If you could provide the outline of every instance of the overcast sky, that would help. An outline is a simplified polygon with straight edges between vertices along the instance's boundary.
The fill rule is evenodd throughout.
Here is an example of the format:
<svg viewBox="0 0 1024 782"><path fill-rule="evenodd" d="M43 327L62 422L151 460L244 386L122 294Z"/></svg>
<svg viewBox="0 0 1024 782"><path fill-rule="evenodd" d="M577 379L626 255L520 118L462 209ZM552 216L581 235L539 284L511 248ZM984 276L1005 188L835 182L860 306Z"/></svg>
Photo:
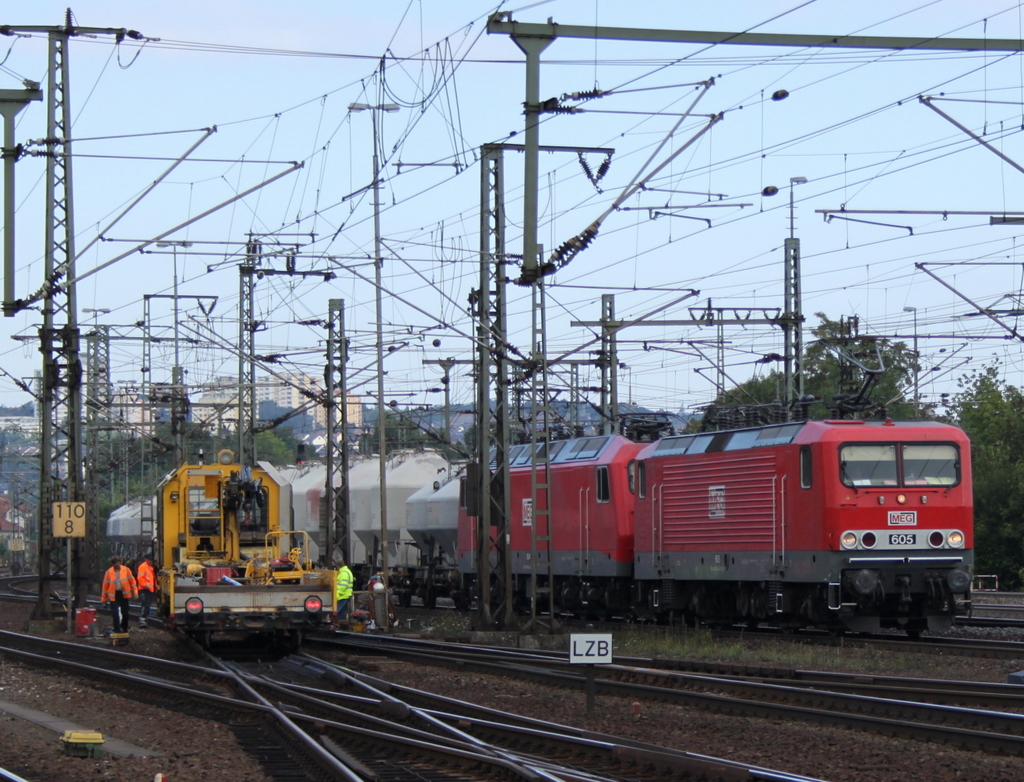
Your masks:
<svg viewBox="0 0 1024 782"><path fill-rule="evenodd" d="M167 4L86 0L72 6L78 26L137 29L147 41L76 37L70 47L79 322L112 325L111 376L116 383L143 382L143 335L154 337L151 379L168 380L173 359L173 293L178 285L178 353L193 385L237 375L239 264L250 234L262 235L267 269L284 269L289 254L297 271L331 271L335 277L268 275L256 284L257 350L275 371L323 375L323 327L330 298L345 299L353 351L350 369L357 394L375 390L371 112L350 113L350 104L396 104L397 112L377 112L381 160L387 398L402 404L440 403L438 367L423 361L472 356L468 294L479 285L480 145L522 141L523 54L506 35L487 35L488 2L386 0L377 3L181 2ZM549 354L590 358L596 331L570 322L599 320L602 294L614 294L618 318L686 319L698 305L770 312L783 306L783 242L793 224L802 244L804 313L859 317L862 332L893 336L921 349L923 399L955 392L958 378L999 359L1011 384L1024 383L1016 326L1024 268L1018 254L1022 226L990 223L990 216L1023 211L1024 59L1003 51L903 51L559 40L544 51L540 95L584 111L545 115L540 143L613 150L605 178L593 183L605 154L545 153L541 158L539 237L546 254L589 226L629 186L684 149L605 220L595 241L549 280L546 315ZM734 32L1021 39L1024 13L1017 4L993 2L772 2L686 3L556 0L505 6L517 21ZM647 324L620 332L621 400L675 410L706 404L714 395L720 335L727 384L773 368L758 359L783 350L780 331L761 324L722 330ZM26 297L42 286L44 161L29 154L17 163L17 296ZM41 366L34 336L40 313L32 308L0 324L0 367L13 378L30 378ZM24 79L46 83L46 38L0 35L0 89L20 89ZM522 157L506 154L507 252L522 252ZM36 0L4 10L0 23L15 26L63 24L66 4ZM529 289L510 287L510 343L526 354L531 343ZM33 152L46 130L42 102L19 114L15 141ZM2 377L0 403L14 406L29 399L9 377ZM473 401L467 366L458 366L452 400ZM187 159L131 209L124 211L187 150L205 138ZM171 234L166 232L279 175L272 183ZM159 236L180 244L109 261ZM583 102L570 95L597 89L607 95ZM595 386L597 372L583 368L580 384ZM977 306L1000 312L1001 324L978 313ZM567 385L567 370L558 371L552 384ZM823 209L848 211L828 221Z"/></svg>

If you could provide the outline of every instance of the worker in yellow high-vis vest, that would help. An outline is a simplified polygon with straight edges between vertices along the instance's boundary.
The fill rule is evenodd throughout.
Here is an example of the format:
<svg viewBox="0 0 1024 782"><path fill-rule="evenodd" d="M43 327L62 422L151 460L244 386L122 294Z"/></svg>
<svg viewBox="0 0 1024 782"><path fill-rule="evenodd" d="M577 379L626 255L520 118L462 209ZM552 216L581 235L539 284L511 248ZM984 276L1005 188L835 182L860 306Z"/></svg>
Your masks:
<svg viewBox="0 0 1024 782"><path fill-rule="evenodd" d="M350 601L353 595L354 577L352 572L344 561L340 561L337 571L335 589L335 595L337 607L335 617L335 621L342 621L347 619Z"/></svg>

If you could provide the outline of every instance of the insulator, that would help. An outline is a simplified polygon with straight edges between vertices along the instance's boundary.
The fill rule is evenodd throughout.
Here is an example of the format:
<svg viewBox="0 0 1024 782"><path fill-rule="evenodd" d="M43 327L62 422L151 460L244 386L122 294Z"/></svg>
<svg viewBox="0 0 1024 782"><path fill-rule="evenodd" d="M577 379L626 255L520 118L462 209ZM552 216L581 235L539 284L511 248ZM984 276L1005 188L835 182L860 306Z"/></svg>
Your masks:
<svg viewBox="0 0 1024 782"><path fill-rule="evenodd" d="M595 180L592 171L582 153L578 153L578 158L582 169L585 174L590 181L594 184Z"/></svg>

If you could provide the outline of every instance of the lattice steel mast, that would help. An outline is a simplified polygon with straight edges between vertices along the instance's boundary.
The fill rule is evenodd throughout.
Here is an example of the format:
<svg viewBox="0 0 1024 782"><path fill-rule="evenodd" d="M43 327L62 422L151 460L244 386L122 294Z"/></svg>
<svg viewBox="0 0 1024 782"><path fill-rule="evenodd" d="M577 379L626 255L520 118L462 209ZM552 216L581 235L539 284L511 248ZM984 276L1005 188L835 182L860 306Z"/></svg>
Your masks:
<svg viewBox="0 0 1024 782"><path fill-rule="evenodd" d="M41 427L39 501L37 510L39 594L33 617L40 620L51 617L52 563L55 543L50 526L50 514L54 501L85 501L82 446L81 365L75 289L75 263L72 172L69 43L72 36L114 36L118 42L125 38L142 39L140 33L123 29L74 27L69 9L63 26L6 26L3 34L44 33L48 36L47 127L42 153L46 158L44 264L39 340L42 357L42 376L38 390ZM26 302L13 299L13 287L5 288L4 315L12 315L27 306ZM79 544L76 559L80 559L84 546Z"/></svg>

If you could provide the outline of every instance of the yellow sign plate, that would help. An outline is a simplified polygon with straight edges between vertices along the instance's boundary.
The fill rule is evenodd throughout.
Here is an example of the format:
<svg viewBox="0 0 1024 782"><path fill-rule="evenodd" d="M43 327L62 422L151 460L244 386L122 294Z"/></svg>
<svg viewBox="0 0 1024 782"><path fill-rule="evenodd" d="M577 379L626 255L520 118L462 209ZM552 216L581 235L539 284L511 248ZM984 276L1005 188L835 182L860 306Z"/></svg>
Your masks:
<svg viewBox="0 0 1024 782"><path fill-rule="evenodd" d="M86 537L86 502L56 502L52 504L53 522L53 538Z"/></svg>

